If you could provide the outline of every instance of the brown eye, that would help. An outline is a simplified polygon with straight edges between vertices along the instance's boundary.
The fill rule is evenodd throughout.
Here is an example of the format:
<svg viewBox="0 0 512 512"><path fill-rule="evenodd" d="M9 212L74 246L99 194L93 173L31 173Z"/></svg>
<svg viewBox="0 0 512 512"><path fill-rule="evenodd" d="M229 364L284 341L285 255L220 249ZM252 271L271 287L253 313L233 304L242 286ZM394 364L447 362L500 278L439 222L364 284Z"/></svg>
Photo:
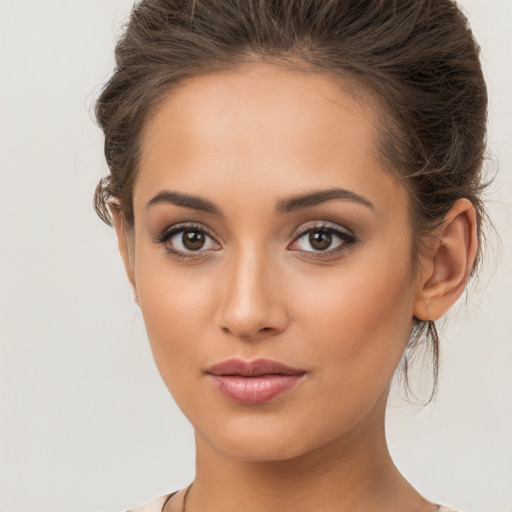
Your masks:
<svg viewBox="0 0 512 512"><path fill-rule="evenodd" d="M356 242L355 236L351 233L337 227L326 225L318 225L320 226L307 227L300 231L290 248L305 253L309 253L310 257L316 254L320 257L332 255L347 249Z"/></svg>
<svg viewBox="0 0 512 512"><path fill-rule="evenodd" d="M154 239L154 242L163 246L167 252L173 255L183 257L181 258L205 255L210 251L215 250L219 250L221 247L209 233L206 229L200 226L181 224L177 224L168 228L162 233Z"/></svg>
<svg viewBox="0 0 512 512"><path fill-rule="evenodd" d="M332 242L332 238L333 238L331 233L326 231L314 231L309 233L309 242L312 248L316 250L322 251L328 249Z"/></svg>
<svg viewBox="0 0 512 512"><path fill-rule="evenodd" d="M182 235L182 243L185 248L189 250L193 251L201 249L204 245L206 240L205 234L196 230L185 230Z"/></svg>

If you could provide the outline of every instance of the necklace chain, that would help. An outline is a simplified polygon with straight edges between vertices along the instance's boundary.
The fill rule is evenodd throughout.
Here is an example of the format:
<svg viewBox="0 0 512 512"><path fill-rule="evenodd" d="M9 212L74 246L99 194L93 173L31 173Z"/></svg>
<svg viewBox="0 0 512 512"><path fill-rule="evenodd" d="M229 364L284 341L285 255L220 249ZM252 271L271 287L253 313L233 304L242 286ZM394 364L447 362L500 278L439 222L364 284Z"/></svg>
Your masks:
<svg viewBox="0 0 512 512"><path fill-rule="evenodd" d="M187 502L186 504L187 500L188 494L192 486L193 482L187 487L183 500L183 504L182 511L180 512L186 512L186 508Z"/></svg>
<svg viewBox="0 0 512 512"><path fill-rule="evenodd" d="M191 488L193 484L193 482L187 487L183 500L183 504L182 511L180 512L186 512L187 500L188 495ZM435 512L441 512L442 507L440 506L439 505Z"/></svg>

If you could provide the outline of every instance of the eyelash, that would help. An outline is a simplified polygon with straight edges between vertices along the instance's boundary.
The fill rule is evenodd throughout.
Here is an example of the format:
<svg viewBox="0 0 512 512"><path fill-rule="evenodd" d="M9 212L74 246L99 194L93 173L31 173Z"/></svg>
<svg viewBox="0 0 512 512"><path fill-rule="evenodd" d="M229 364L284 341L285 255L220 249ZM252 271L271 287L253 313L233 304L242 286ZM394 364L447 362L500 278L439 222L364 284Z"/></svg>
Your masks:
<svg viewBox="0 0 512 512"><path fill-rule="evenodd" d="M346 231L324 224L320 224L301 228L295 236L292 244L296 243L304 236L313 232L323 232L331 234L341 240L341 243L333 249L322 251L302 251L306 257L314 259L331 257L350 249L348 248L358 242L356 238L351 232ZM204 253L209 251L202 250L186 252L174 249L165 244L175 235L188 230L205 235L215 241L213 236L205 227L191 223L187 224L176 224L166 229L158 236L153 241L158 244L164 245L166 251L172 256L181 260L190 259L196 259L204 257ZM311 253L311 255L306 254Z"/></svg>
<svg viewBox="0 0 512 512"><path fill-rule="evenodd" d="M172 256L182 260L189 259L195 259L203 257L203 253L207 251L185 252L173 249L166 244L174 235L188 230L196 232L207 236L213 240L215 240L212 234L208 230L201 226L193 223L188 223L186 224L178 224L171 226L163 231L154 241L156 243L164 246L165 250Z"/></svg>
<svg viewBox="0 0 512 512"><path fill-rule="evenodd" d="M357 242L356 238L351 232L342 230L326 224L320 224L301 228L296 235L292 244L296 243L301 238L306 235L313 232L321 232L328 233L337 237L341 242L336 248L323 251L302 251L309 255L305 257L314 258L327 258L332 257L346 251Z"/></svg>

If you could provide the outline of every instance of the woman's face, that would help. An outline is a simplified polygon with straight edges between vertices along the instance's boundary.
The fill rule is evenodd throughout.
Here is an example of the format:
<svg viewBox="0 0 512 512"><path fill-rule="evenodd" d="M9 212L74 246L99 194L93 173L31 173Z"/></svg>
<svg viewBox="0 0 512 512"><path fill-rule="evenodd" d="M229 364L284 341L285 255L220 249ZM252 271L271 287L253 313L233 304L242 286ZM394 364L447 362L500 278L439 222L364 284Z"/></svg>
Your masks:
<svg viewBox="0 0 512 512"><path fill-rule="evenodd" d="M383 166L377 153L376 115L368 105L343 92L327 75L287 71L270 65L256 64L234 72L196 77L185 83L166 100L145 127L138 179L134 189L135 225L128 268L134 282L157 366L170 392L196 430L199 439L223 453L245 459L274 460L297 456L367 431L370 424L380 429L389 385L407 343L413 323L415 300L421 284L413 272L407 192ZM262 358L291 367L293 375L282 375L283 370Z"/></svg>

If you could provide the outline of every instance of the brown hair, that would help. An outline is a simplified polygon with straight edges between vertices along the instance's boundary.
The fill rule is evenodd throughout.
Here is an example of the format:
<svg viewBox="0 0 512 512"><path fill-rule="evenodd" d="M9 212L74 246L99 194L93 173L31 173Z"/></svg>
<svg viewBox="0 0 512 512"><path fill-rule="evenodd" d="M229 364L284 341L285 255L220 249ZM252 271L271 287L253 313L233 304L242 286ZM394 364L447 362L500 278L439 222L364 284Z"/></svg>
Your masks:
<svg viewBox="0 0 512 512"><path fill-rule="evenodd" d="M426 236L440 223L451 206L460 198L468 198L476 209L479 240L485 212L480 197L483 188L481 172L485 148L487 105L486 88L479 60L479 48L473 37L467 20L452 0L141 0L133 9L127 26L115 49L116 69L96 102L96 117L105 135L105 155L111 173L101 180L95 192L95 208L101 219L111 225L108 201L115 199L128 225L133 225L132 193L136 177L141 133L145 120L171 90L188 78L218 70L235 68L243 63L258 60L281 61L292 67L321 71L356 81L378 101L381 108L381 151L388 168L401 179L410 192L413 249L417 255ZM438 336L434 322L417 322L409 346L410 353L425 337L429 339L434 361L434 381L438 370ZM407 361L405 357L403 364L407 381Z"/></svg>

